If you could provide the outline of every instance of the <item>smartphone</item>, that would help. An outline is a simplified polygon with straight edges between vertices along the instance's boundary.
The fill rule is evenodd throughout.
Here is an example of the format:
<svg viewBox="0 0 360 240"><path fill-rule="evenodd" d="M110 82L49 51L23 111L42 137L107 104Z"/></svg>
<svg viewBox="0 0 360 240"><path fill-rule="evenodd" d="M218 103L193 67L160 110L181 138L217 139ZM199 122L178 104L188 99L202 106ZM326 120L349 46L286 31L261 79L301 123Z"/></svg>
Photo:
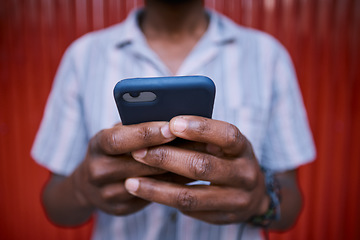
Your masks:
<svg viewBox="0 0 360 240"><path fill-rule="evenodd" d="M152 121L169 121L174 117L180 115L193 115L211 118L212 116L215 94L215 86L212 80L205 76L173 76L171 77L133 78L121 80L114 86L114 96L121 120L124 125L134 124Z"/></svg>
<svg viewBox="0 0 360 240"><path fill-rule="evenodd" d="M124 125L128 125L152 121L169 121L174 117L180 115L193 115L211 118L212 115L216 89L213 82L210 78L203 76L176 76L172 77L136 78L125 79L118 82L114 88L114 96L121 120ZM189 183L186 185L209 185L211 182L198 180Z"/></svg>

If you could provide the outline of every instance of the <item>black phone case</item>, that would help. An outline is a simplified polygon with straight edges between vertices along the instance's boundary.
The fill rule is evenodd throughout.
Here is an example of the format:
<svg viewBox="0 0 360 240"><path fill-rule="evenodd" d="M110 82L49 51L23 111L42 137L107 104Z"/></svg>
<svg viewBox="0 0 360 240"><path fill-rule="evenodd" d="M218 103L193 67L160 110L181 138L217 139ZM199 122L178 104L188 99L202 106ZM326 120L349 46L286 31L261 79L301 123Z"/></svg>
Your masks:
<svg viewBox="0 0 360 240"><path fill-rule="evenodd" d="M143 122L156 121L168 121L175 116L182 115L193 115L211 118L215 95L215 86L213 82L210 78L203 76L179 76L174 77L137 78L120 80L116 85L114 89L114 96L123 125L135 124ZM135 101L138 95L143 93L149 93L155 95L157 98L149 101L139 102ZM126 100L125 96L134 100L133 102Z"/></svg>

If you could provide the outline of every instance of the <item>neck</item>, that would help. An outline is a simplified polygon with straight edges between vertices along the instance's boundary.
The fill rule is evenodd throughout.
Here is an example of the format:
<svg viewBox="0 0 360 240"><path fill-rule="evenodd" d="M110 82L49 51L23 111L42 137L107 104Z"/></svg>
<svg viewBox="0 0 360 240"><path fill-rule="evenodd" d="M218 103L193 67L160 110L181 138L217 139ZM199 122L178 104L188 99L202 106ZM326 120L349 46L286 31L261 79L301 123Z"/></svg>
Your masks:
<svg viewBox="0 0 360 240"><path fill-rule="evenodd" d="M162 36L166 37L177 36L175 37L190 35L202 35L206 30L208 23L202 0L146 0L144 13L140 19L140 25L146 37L149 38Z"/></svg>

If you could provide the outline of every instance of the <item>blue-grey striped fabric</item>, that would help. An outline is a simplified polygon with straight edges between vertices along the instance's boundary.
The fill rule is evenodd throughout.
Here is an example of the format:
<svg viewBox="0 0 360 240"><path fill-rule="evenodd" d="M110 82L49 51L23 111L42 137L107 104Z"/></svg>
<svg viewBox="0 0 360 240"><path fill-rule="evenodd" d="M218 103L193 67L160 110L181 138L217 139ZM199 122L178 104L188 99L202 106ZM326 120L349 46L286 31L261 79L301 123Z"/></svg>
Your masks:
<svg viewBox="0 0 360 240"><path fill-rule="evenodd" d="M292 63L286 51L276 40L264 33L238 26L230 20L209 10L210 24L207 31L183 63L176 75L205 75L214 80L217 90L214 111L214 118L235 124L250 141L261 164L266 167L278 171L290 170L313 160L315 156L315 150L307 119ZM85 35L73 43L67 50L59 67L47 105L43 120L32 150L33 157L40 164L58 174L69 175L83 159L89 139L101 129L110 127L120 121L112 93L113 88L117 81L125 78L136 77L167 76L172 74L155 53L149 47L136 22L138 11L134 11L124 22L109 28ZM152 204L142 211L126 217L114 217L98 211L93 239L139 239L144 240L149 239L224 240L239 239L241 224L220 226L212 225L186 217L174 209L157 204ZM242 239L261 239L261 232L256 228L246 225Z"/></svg>

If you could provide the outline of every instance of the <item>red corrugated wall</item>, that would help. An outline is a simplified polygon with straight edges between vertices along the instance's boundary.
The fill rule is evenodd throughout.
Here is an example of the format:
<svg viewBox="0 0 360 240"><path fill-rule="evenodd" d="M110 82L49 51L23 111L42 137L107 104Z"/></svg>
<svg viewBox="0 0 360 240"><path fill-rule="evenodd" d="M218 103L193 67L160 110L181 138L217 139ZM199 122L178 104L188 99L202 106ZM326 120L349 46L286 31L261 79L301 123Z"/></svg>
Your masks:
<svg viewBox="0 0 360 240"><path fill-rule="evenodd" d="M219 11L241 24L266 31L278 38L288 49L294 61L318 152L316 162L301 168L299 177L305 200L305 207L297 224L292 230L285 234L271 233L271 239L360 239L360 207L358 202L360 198L360 130L360 0L206 0L206 5ZM43 212L40 202L40 193L43 185L48 176L48 172L35 164L29 154L32 142L40 122L45 104L59 60L66 47L76 38L89 31L102 28L123 20L128 12L136 6L142 5L142 1L120 0L0 0L0 239L89 239L92 222L78 229L57 228L48 222Z"/></svg>

